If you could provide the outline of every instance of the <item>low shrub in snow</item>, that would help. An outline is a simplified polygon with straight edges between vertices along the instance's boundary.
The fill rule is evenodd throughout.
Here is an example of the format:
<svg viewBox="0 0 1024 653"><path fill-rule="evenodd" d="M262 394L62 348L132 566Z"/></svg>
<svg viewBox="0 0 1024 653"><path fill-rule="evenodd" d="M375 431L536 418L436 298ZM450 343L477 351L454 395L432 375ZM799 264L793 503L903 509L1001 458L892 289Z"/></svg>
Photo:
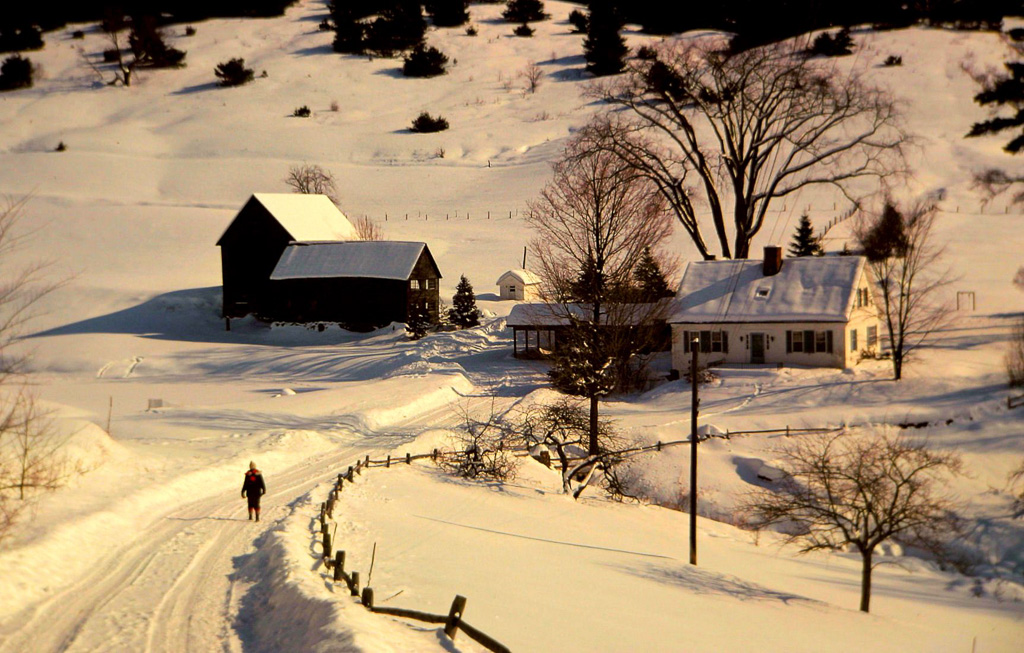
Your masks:
<svg viewBox="0 0 1024 653"><path fill-rule="evenodd" d="M884 65L888 67L897 66L902 66L902 57L897 55L890 55L884 60Z"/></svg>
<svg viewBox="0 0 1024 653"><path fill-rule="evenodd" d="M254 70L245 67L245 63L243 58L233 58L228 61L218 64L215 69L215 75L220 81L220 85L225 87L238 86L251 82L254 78Z"/></svg>
<svg viewBox="0 0 1024 653"><path fill-rule="evenodd" d="M410 130L417 133L429 133L447 130L449 126L448 120L441 116L433 117L426 112L422 112L412 123Z"/></svg>
<svg viewBox="0 0 1024 653"><path fill-rule="evenodd" d="M524 23L515 28L513 32L515 36L522 37L532 37L535 31L528 24Z"/></svg>
<svg viewBox="0 0 1024 653"><path fill-rule="evenodd" d="M0 90L5 91L31 87L33 84L33 67L30 60L18 54L16 54L6 58L0 66Z"/></svg>
<svg viewBox="0 0 1024 653"><path fill-rule="evenodd" d="M420 43L404 59L403 74L408 77L430 77L442 75L446 72L445 67L449 60L447 56L435 47L426 47Z"/></svg>
<svg viewBox="0 0 1024 653"><path fill-rule="evenodd" d="M311 111L309 107L305 105L301 107L296 108L293 112L293 117L308 117L311 115Z"/></svg>

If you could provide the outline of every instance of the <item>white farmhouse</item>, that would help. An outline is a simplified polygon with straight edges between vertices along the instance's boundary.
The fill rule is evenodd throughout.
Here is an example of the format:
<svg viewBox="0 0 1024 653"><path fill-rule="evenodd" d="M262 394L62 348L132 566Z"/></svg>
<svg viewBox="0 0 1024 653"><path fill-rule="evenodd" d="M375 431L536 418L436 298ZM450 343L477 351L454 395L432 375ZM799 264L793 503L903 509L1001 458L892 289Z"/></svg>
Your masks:
<svg viewBox="0 0 1024 653"><path fill-rule="evenodd" d="M495 284L499 286L499 296L501 300L512 300L535 301L540 298L540 279L536 274L524 269L513 269L507 271L500 276Z"/></svg>
<svg viewBox="0 0 1024 653"><path fill-rule="evenodd" d="M865 258L858 256L799 257L783 260L781 247L765 247L765 261L747 260L700 261L688 263L669 317L672 333L672 361L674 370L684 371L689 367L693 340L698 342L702 363L752 363L846 368L856 364L865 350L877 351L880 324Z"/></svg>

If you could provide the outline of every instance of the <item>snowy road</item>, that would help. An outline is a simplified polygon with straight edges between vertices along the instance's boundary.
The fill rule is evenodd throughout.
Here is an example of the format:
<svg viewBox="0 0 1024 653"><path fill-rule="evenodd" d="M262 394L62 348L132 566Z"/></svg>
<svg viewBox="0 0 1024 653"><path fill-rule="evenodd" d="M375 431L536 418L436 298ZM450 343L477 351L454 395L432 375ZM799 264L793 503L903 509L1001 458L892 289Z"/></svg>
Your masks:
<svg viewBox="0 0 1024 653"><path fill-rule="evenodd" d="M256 538L271 526L287 505L336 473L338 468L375 449L371 446L352 446L308 460L270 478L270 490L264 498L264 519L258 524L247 521L243 502L236 495L209 497L189 503L165 515L140 533L125 533L129 541L100 560L90 562L91 570L79 581L35 607L23 625L0 646L4 653L26 651L80 651L113 650L156 651L243 650L241 637L234 627L246 582L236 580L236 560L252 552ZM68 552L67 564L83 564L72 551Z"/></svg>
<svg viewBox="0 0 1024 653"><path fill-rule="evenodd" d="M263 518L259 524L247 520L244 501L233 491L188 502L120 537L123 543L91 561L68 550L65 564L89 567L75 581L9 620L0 634L0 653L63 651L224 651L263 650L259 633L252 631L252 614L246 614L247 595L267 570L247 566L258 545L259 538L292 512L290 507L304 498L315 487L330 480L362 456L389 451L425 428L451 424L457 418L448 404L431 404L395 422L386 433L353 432L344 444L325 453L314 455L287 469L268 475L269 490L263 501ZM490 398L473 398L472 404L490 404Z"/></svg>

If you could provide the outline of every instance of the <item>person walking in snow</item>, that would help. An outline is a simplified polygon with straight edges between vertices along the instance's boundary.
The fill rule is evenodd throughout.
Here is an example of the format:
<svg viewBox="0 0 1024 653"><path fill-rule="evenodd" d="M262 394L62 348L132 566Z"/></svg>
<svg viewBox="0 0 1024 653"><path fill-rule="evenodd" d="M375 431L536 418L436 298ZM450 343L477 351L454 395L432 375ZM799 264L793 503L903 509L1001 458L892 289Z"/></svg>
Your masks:
<svg viewBox="0 0 1024 653"><path fill-rule="evenodd" d="M255 513L255 521L259 522L260 516L260 500L262 495L266 493L266 486L263 477L253 461L249 462L249 470L246 472L241 492L242 498L248 498L248 506L249 520L253 520Z"/></svg>

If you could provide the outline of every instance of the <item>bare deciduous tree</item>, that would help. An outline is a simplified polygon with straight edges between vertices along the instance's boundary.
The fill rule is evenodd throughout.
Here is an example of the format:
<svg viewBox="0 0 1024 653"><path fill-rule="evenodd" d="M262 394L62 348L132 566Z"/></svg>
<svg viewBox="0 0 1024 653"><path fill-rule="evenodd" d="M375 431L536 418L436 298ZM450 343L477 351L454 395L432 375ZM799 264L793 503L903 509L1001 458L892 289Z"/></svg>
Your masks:
<svg viewBox="0 0 1024 653"><path fill-rule="evenodd" d="M18 342L40 301L61 284L47 280L49 265L45 263L18 264L11 261L13 254L25 245L25 233L19 230L19 223L26 200L10 201L0 209L0 541L4 538L25 506L26 490L51 489L65 479L67 470L59 450L64 442L56 432L46 411L41 410L30 392L25 376L26 353L18 347Z"/></svg>
<svg viewBox="0 0 1024 653"><path fill-rule="evenodd" d="M554 452L562 476L563 492L577 496L585 488L582 484L574 491L572 484L579 471L594 464L589 458L580 456L588 450L590 428L588 412L578 401L564 397L549 404L532 404L517 410L507 421L511 436L529 450L539 446ZM599 420L599 436L603 452L619 448L620 443L612 424L607 420Z"/></svg>
<svg viewBox="0 0 1024 653"><path fill-rule="evenodd" d="M903 212L888 201L882 212L875 218L861 221L854 229L865 255L876 287L875 298L881 309L889 341L895 380L901 380L904 365L912 352L930 339L935 332L950 322L953 314L947 302L942 300L941 291L952 282L949 271L940 264L945 249L933 243L934 205L919 202Z"/></svg>
<svg viewBox="0 0 1024 653"><path fill-rule="evenodd" d="M353 224L357 235L361 240L368 241L379 241L384 240L384 233L382 227L377 223L373 221L366 215L355 220Z"/></svg>
<svg viewBox="0 0 1024 653"><path fill-rule="evenodd" d="M338 201L335 179L332 173L318 165L305 164L291 166L284 181L294 192L304 194L321 194L326 196L337 205Z"/></svg>
<svg viewBox="0 0 1024 653"><path fill-rule="evenodd" d="M452 407L460 419L460 424L454 432L455 449L451 451L444 451L438 461L438 465L447 472L463 477L489 479L502 481L514 479L518 466L512 450L512 444L503 415L492 398L490 410L484 419L474 416L467 404L457 404Z"/></svg>
<svg viewBox="0 0 1024 653"><path fill-rule="evenodd" d="M560 345L551 377L560 390L590 399L590 455L600 454L598 400L613 389L617 360L630 353L610 346L615 327L631 327L648 322L659 304L650 304L647 315L638 315L639 305L616 311L611 302L616 288L629 288L632 271L648 248L655 251L672 230L671 218L652 181L609 152L588 150L585 142L576 139L570 142L562 158L554 164L554 176L536 199L528 203L526 219L536 234L530 245L550 298L567 304L563 315L570 323L568 335ZM587 315L582 316L570 309L572 303L585 306ZM612 322L617 316L628 322Z"/></svg>
<svg viewBox="0 0 1024 653"><path fill-rule="evenodd" d="M535 93L540 86L543 75L542 69L534 62L530 61L523 70L521 74L526 82L526 91L531 94Z"/></svg>
<svg viewBox="0 0 1024 653"><path fill-rule="evenodd" d="M866 82L858 72L840 73L833 64L807 58L794 43L783 42L731 54L718 43L704 40L686 43L676 41L659 47L655 59L630 61L625 75L593 84L587 93L610 104L615 109L594 121L584 133L592 148L612 152L655 184L704 259L715 255L706 238L709 225L718 243L718 254L726 258L747 258L752 238L763 227L770 203L812 186L831 185L854 200L853 183L863 179L880 179L903 170L902 147L908 138L900 126L898 107L889 95Z"/></svg>
<svg viewBox="0 0 1024 653"><path fill-rule="evenodd" d="M758 489L747 498L743 506L755 530L780 525L785 531L785 542L801 545L800 553L818 550L841 550L851 544L862 556L862 580L860 610L868 612L870 606L872 571L876 565L874 554L879 545L891 539L934 552L941 552L946 542L959 530L960 524L952 498L942 493L939 486L946 475L961 473L962 465L956 454L929 450L924 444L900 436L832 434L793 440L781 448L786 476L770 489Z"/></svg>

